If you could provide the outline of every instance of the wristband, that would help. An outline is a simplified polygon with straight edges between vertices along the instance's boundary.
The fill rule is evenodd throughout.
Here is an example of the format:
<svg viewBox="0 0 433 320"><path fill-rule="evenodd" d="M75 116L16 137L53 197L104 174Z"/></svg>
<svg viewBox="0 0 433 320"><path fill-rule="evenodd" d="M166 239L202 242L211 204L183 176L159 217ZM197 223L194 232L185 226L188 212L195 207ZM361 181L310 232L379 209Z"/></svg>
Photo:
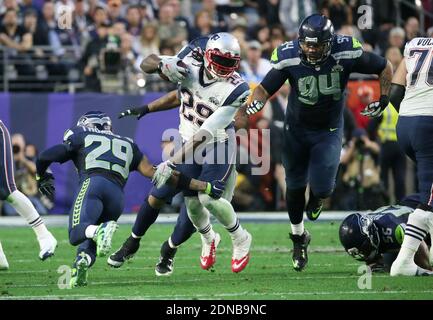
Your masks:
<svg viewBox="0 0 433 320"><path fill-rule="evenodd" d="M178 188L185 189L189 189L189 188L192 178L188 177L181 173L180 172L178 183Z"/></svg>

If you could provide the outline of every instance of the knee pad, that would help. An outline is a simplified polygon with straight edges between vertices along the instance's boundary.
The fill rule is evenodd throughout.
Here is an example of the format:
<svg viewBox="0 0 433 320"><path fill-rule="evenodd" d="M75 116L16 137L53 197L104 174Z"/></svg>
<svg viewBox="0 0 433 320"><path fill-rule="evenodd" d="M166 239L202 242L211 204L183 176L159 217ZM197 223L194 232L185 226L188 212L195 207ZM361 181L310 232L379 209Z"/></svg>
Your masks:
<svg viewBox="0 0 433 320"><path fill-rule="evenodd" d="M71 245L76 246L82 242L83 241L80 241L77 228L72 228L69 232L69 241Z"/></svg>

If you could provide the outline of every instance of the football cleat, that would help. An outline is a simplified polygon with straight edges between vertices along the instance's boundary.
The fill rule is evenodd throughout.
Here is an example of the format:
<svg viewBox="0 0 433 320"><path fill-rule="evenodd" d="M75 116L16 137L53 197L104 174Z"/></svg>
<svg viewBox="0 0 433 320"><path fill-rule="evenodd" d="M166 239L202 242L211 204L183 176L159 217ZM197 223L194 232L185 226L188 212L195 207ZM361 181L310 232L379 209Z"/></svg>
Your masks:
<svg viewBox="0 0 433 320"><path fill-rule="evenodd" d="M99 257L103 257L107 255L111 250L112 240L114 234L118 227L117 223L114 221L108 221L110 222L105 222L99 225L97 229L93 238L93 239L96 243L97 247L97 256Z"/></svg>
<svg viewBox="0 0 433 320"><path fill-rule="evenodd" d="M161 255L157 264L155 268L155 272L156 276L169 276L173 273L174 265L174 258L177 251L177 248L171 248L167 240L162 244L161 248L161 252L160 250Z"/></svg>
<svg viewBox="0 0 433 320"><path fill-rule="evenodd" d="M207 270L208 270L213 267L216 261L216 250L221 240L220 234L216 233L215 232L215 237L210 244L207 244L205 240L202 235L202 253L200 259L200 265L202 269Z"/></svg>
<svg viewBox="0 0 433 320"><path fill-rule="evenodd" d="M132 258L138 250L140 246L140 238L135 238L131 236L130 236L116 252L110 255L111 256L107 259L107 263L111 266L115 268L119 268L120 267L128 260Z"/></svg>
<svg viewBox="0 0 433 320"><path fill-rule="evenodd" d="M90 264L90 258L85 252L81 252L77 257L76 262L75 262L73 267L71 276L70 285L71 288L75 287L79 287L86 286L87 284L88 271Z"/></svg>
<svg viewBox="0 0 433 320"><path fill-rule="evenodd" d="M44 237L38 238L40 249L39 257L41 260L45 260L50 257L54 255L56 247L57 247L57 241L51 233L48 233L48 235Z"/></svg>
<svg viewBox="0 0 433 320"><path fill-rule="evenodd" d="M322 211L323 205L323 200L314 196L310 191L310 195L309 200L306 207L306 214L309 220L313 221L317 219L320 215Z"/></svg>
<svg viewBox="0 0 433 320"><path fill-rule="evenodd" d="M0 270L7 270L9 269L9 265L6 257L4 253L0 242Z"/></svg>
<svg viewBox="0 0 433 320"><path fill-rule="evenodd" d="M252 241L252 235L245 230L246 236L241 240L233 240L233 254L231 263L232 271L236 273L240 272L245 269L249 261L250 257L250 249Z"/></svg>
<svg viewBox="0 0 433 320"><path fill-rule="evenodd" d="M422 268L416 265L414 261L409 262L405 262L401 261L397 258L393 263L390 270L390 275L393 276L431 276L433 275L433 271L430 271Z"/></svg>
<svg viewBox="0 0 433 320"><path fill-rule="evenodd" d="M307 249L309 244L311 240L311 236L306 229L302 235L296 235L290 234L290 238L293 242L293 257L292 255L293 268L297 271L301 271L307 266L308 260L308 254Z"/></svg>

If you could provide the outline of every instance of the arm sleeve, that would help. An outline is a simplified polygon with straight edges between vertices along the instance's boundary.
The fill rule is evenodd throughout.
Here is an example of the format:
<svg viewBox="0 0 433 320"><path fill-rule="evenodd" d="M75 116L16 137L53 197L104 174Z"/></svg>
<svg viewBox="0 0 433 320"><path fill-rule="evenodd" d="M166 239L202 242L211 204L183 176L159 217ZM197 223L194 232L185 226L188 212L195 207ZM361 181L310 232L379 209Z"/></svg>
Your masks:
<svg viewBox="0 0 433 320"><path fill-rule="evenodd" d="M133 157L132 161L130 165L130 171L134 171L137 170L140 163L143 157L143 154L135 143L132 144L133 150Z"/></svg>
<svg viewBox="0 0 433 320"><path fill-rule="evenodd" d="M356 61L352 68L351 72L356 72L364 74L375 74L379 75L385 68L387 64L387 60L379 55L369 52L364 51L360 57Z"/></svg>
<svg viewBox="0 0 433 320"><path fill-rule="evenodd" d="M285 82L287 79L287 77L283 71L274 68L270 70L262 81L261 84L266 91L269 95L270 96L274 95L281 87Z"/></svg>
<svg viewBox="0 0 433 320"><path fill-rule="evenodd" d="M393 83L391 85L390 94L389 96L391 104L392 104L397 112L399 112L400 105L402 100L404 99L405 93L405 86L399 84Z"/></svg>
<svg viewBox="0 0 433 320"><path fill-rule="evenodd" d="M208 119L207 118L201 127L201 129L206 130L214 136L216 135L218 130L222 130L229 126L233 120L238 110L238 108L230 106L226 106L218 108Z"/></svg>
<svg viewBox="0 0 433 320"><path fill-rule="evenodd" d="M54 162L63 163L71 159L71 151L67 144L60 144L52 147L42 152L39 156L36 162L37 172L40 176L44 174L49 166Z"/></svg>

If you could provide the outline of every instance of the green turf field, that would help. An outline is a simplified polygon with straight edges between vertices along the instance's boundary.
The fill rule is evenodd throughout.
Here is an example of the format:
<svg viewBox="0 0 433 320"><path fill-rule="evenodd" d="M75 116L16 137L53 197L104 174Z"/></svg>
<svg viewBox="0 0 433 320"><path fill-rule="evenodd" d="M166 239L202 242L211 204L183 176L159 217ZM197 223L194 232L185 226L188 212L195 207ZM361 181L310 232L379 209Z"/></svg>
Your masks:
<svg viewBox="0 0 433 320"><path fill-rule="evenodd" d="M371 289L362 290L358 288L358 267L362 265L350 257L339 247L338 232L338 223L324 222L306 225L312 235L312 242L310 246L309 265L306 270L300 273L293 270L291 266L288 233L288 225L283 223L261 223L244 225L253 234L253 245L250 264L241 274L233 274L230 267L231 251L231 242L227 233L218 225L214 228L220 231L222 239L217 255L217 261L213 272L200 270L199 261L201 246L200 237L196 234L178 251L173 276L166 278L157 278L154 274L154 267L159 256L160 244L169 236L173 225L159 224L152 227L142 242L140 251L132 261L119 269L112 269L106 263L106 258L101 258L89 272L89 285L83 288L59 289L57 284L60 275L57 271L61 265L70 265L74 256L74 248L68 244L66 228L50 228L60 242L56 254L51 260L42 262L37 259L38 247L31 228L0 228L0 239L10 264L10 271L0 271L0 299L27 299L31 298L50 299L107 299L111 298L122 299L279 299L430 299L433 295L433 278L429 277L410 278L406 277L392 278L384 274L374 274ZM117 249L130 232L130 225L121 225L115 236L113 249Z"/></svg>

